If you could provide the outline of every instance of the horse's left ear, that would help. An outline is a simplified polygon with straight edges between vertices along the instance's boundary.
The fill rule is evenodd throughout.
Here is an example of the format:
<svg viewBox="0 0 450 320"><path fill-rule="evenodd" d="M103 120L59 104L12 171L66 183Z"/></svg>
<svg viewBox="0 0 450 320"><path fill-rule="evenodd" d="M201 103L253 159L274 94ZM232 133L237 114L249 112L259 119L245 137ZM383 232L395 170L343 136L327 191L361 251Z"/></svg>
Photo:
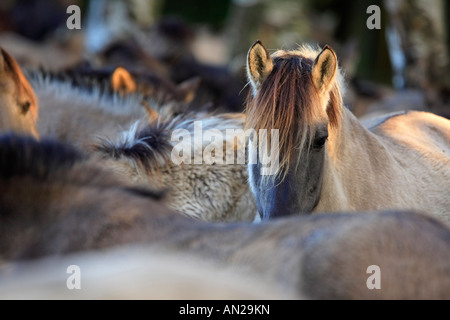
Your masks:
<svg viewBox="0 0 450 320"><path fill-rule="evenodd" d="M247 74L253 88L255 92L271 72L273 68L273 63L271 58L268 52L258 39L252 46L249 50L247 56Z"/></svg>
<svg viewBox="0 0 450 320"><path fill-rule="evenodd" d="M327 92L330 88L336 76L337 70L337 58L335 53L327 44L316 58L312 70L312 78L314 85L319 92L323 93Z"/></svg>
<svg viewBox="0 0 450 320"><path fill-rule="evenodd" d="M0 73L3 72L4 68L5 68L5 64L3 50L4 49L0 48Z"/></svg>
<svg viewBox="0 0 450 320"><path fill-rule="evenodd" d="M137 87L136 83L133 77L125 68L121 67L117 67L114 71L111 77L111 85L112 89L116 92L118 92L123 95L132 93L136 91Z"/></svg>
<svg viewBox="0 0 450 320"><path fill-rule="evenodd" d="M0 73L18 73L20 68L19 66L12 56L5 50L0 47Z"/></svg>

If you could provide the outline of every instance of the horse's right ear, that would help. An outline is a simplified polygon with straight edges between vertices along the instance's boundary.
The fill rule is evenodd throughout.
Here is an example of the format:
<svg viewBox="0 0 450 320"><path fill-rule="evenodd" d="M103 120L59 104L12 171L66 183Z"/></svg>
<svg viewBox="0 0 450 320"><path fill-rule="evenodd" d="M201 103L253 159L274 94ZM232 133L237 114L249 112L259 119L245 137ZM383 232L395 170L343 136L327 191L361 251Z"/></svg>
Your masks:
<svg viewBox="0 0 450 320"><path fill-rule="evenodd" d="M132 93L136 91L137 87L136 83L133 77L125 68L121 67L117 67L114 71L111 77L111 86L113 90L113 91L118 92L118 93L123 95Z"/></svg>
<svg viewBox="0 0 450 320"><path fill-rule="evenodd" d="M317 90L321 93L327 92L330 88L336 76L337 70L337 58L335 52L327 44L322 51L318 55L314 62L312 73L312 79L315 86Z"/></svg>
<svg viewBox="0 0 450 320"><path fill-rule="evenodd" d="M260 86L263 82L268 76L271 72L273 68L273 63L271 58L268 52L258 39L251 47L248 52L247 57L247 72L248 78L252 86L254 91L257 91Z"/></svg>

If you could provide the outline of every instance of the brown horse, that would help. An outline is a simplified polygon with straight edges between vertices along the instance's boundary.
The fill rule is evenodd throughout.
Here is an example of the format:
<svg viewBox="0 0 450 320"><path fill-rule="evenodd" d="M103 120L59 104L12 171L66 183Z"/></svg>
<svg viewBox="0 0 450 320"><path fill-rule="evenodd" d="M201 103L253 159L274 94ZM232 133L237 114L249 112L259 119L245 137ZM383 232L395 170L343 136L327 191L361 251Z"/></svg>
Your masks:
<svg viewBox="0 0 450 320"><path fill-rule="evenodd" d="M38 116L38 103L33 90L18 64L10 54L0 47L0 131L13 131L19 133L29 134L37 138L39 137L36 127L36 123Z"/></svg>
<svg viewBox="0 0 450 320"><path fill-rule="evenodd" d="M20 260L93 250L100 254L105 249L127 244L140 246L141 250L158 250L167 254L188 255L193 259L203 259L224 268L230 268L241 276L256 279L276 292L283 291L286 296L332 299L450 299L450 230L442 223L431 217L410 212L389 212L350 214L325 214L310 216L293 216L257 224L237 223L208 223L195 221L170 210L161 203L161 193L123 183L71 147L46 140L39 143L29 138L7 135L0 138L0 251L2 266L0 273L1 284L7 283L16 262L20 272ZM125 291L128 285L122 285L111 290ZM182 269L186 264L179 260L177 265ZM126 268L126 251L122 259ZM84 262L74 259L71 264ZM89 283L82 290L89 290ZM197 281L208 281L207 277Z"/></svg>
<svg viewBox="0 0 450 320"><path fill-rule="evenodd" d="M334 50L327 46L322 51L305 46L293 51L276 51L271 57L259 40L249 49L247 67L249 80L253 90L247 105L247 127L258 131L262 129L278 130L277 153L279 161L277 171L263 176L261 162L249 164L249 180L256 199L259 212L264 218L299 213L345 211L360 211L386 209L419 210L446 220L450 220L450 121L430 113L420 112L409 112L386 116L374 122L372 126L364 126L343 104L343 82ZM250 158L257 158L258 150L252 145Z"/></svg>

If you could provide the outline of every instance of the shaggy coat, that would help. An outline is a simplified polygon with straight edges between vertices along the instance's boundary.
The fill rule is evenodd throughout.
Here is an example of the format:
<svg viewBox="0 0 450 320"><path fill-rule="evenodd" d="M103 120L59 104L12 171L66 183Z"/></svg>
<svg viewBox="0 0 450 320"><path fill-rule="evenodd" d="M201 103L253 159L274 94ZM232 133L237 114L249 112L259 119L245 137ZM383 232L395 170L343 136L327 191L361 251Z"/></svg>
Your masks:
<svg viewBox="0 0 450 320"><path fill-rule="evenodd" d="M3 263L90 250L101 250L127 244L140 244L148 250L160 250L168 254L186 254L215 263L222 267L231 268L242 276L257 279L265 285L273 287L275 291L282 290L286 295L316 299L450 299L450 231L447 226L432 217L411 212L341 213L288 217L256 224L240 223L211 223L199 222L175 213L162 204L162 193L125 184L72 148L46 140L40 143L28 138L7 135L0 137L0 253ZM381 289L370 289L368 285L371 275L369 266L379 266ZM0 279L7 280L13 269L14 264L1 270ZM127 290L125 286L115 290Z"/></svg>
<svg viewBox="0 0 450 320"><path fill-rule="evenodd" d="M167 190L167 196L165 201L170 208L197 219L207 221L253 221L257 212L254 198L247 182L248 178L245 164L246 148L246 141L243 134L227 135L227 130L234 130L243 132L244 114L222 114L197 113L166 119L159 118L155 121L135 124L117 140L105 140L95 146L95 154L100 157L103 164L130 182L147 184L154 188ZM177 148L182 148L186 158L180 163L174 161L174 153L178 154ZM218 140L206 139L208 129L220 134ZM195 133L196 124L200 124L205 135Z"/></svg>

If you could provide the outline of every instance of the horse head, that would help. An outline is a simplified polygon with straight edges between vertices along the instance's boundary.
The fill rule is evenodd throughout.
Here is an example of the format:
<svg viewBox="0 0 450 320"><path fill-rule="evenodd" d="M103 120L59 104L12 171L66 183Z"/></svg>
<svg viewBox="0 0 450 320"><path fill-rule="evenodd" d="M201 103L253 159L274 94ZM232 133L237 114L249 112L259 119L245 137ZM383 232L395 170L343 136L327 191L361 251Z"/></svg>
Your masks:
<svg viewBox="0 0 450 320"><path fill-rule="evenodd" d="M271 56L258 40L250 49L247 56L247 71L249 82L253 90L249 96L246 108L246 129L253 129L255 133L249 145L249 159L257 159L248 163L249 181L257 202L259 213L264 218L300 213L309 213L314 209L320 199L323 176L323 167L329 147L329 132L332 139L332 130L339 125L342 99L338 79L340 75L336 56L333 50L327 46L320 51L306 46L294 51L277 51ZM268 144L259 132L270 129L272 139L270 145L271 158L276 154L278 166L274 171L264 172L262 160Z"/></svg>

